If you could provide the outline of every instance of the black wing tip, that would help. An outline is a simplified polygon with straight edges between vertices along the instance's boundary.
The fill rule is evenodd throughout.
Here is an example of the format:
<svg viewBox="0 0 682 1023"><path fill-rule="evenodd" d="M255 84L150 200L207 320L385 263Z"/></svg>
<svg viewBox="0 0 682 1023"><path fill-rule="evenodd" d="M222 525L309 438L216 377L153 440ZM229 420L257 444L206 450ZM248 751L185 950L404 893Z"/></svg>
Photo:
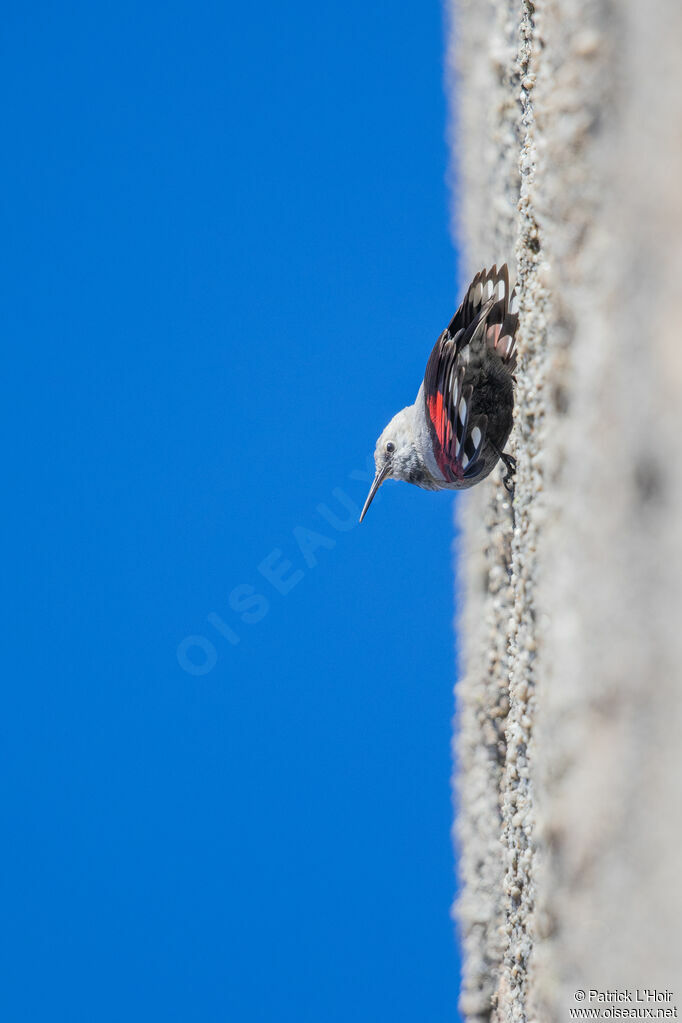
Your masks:
<svg viewBox="0 0 682 1023"><path fill-rule="evenodd" d="M508 301L510 297L509 276L508 266L506 262L497 267L496 263L489 268L484 268L477 272L468 286L461 304L451 324L455 324L459 316L466 317L467 322L478 310L483 305L491 299Z"/></svg>
<svg viewBox="0 0 682 1023"><path fill-rule="evenodd" d="M451 343L457 353L471 342L483 322L489 345L496 350L511 371L516 364L515 357L516 346L515 338L518 321L518 298L516 285L510 288L508 263L504 262L499 267L495 263L489 268L483 268L476 273L467 288L463 300L449 324L438 340L437 346ZM505 337L505 344L498 350L497 342ZM497 326L496 330L490 331L488 326Z"/></svg>
<svg viewBox="0 0 682 1023"><path fill-rule="evenodd" d="M486 295L491 296L485 314L487 343L500 357L511 373L516 365L516 333L518 326L518 296L516 284L510 289L508 264L505 262L498 268L495 263L490 270L480 271L474 280L476 284L483 283L487 286Z"/></svg>

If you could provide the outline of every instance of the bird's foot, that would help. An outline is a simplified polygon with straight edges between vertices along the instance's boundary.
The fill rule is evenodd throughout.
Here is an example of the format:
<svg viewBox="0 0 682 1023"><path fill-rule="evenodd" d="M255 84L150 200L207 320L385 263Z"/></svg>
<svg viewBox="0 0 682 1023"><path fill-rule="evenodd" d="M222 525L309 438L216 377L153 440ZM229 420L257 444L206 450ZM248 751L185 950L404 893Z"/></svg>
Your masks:
<svg viewBox="0 0 682 1023"><path fill-rule="evenodd" d="M516 470L516 461L514 457L507 453L501 451L500 457L505 466L506 471L502 481L508 493L512 496L514 495L515 485L513 480Z"/></svg>

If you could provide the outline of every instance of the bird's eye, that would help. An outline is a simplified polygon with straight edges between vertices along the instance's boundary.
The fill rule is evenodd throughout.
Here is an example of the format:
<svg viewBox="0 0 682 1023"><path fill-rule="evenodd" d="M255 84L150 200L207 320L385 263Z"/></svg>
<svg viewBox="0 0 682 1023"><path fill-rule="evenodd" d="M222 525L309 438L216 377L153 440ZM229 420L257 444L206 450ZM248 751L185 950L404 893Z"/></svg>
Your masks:
<svg viewBox="0 0 682 1023"><path fill-rule="evenodd" d="M389 441L386 444L386 452L390 454L392 454L395 450L395 445L393 442Z"/></svg>

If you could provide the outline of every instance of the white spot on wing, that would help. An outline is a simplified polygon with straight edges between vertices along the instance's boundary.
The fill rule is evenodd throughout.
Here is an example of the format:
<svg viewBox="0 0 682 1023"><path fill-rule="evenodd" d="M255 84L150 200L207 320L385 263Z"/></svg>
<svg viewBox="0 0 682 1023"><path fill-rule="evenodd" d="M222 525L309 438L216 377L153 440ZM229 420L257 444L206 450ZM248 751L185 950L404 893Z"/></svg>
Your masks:
<svg viewBox="0 0 682 1023"><path fill-rule="evenodd" d="M466 469L470 461L468 457L465 452L462 458L462 465L463 469Z"/></svg>
<svg viewBox="0 0 682 1023"><path fill-rule="evenodd" d="M493 284L492 280L488 279L485 283L485 292L486 300L491 299L493 292Z"/></svg>
<svg viewBox="0 0 682 1023"><path fill-rule="evenodd" d="M479 305L481 301L483 290L481 283L479 282L474 289L473 294L473 305Z"/></svg>
<svg viewBox="0 0 682 1023"><path fill-rule="evenodd" d="M518 296L515 289L511 296L509 306L509 311L512 315L518 313L519 305L519 301Z"/></svg>
<svg viewBox="0 0 682 1023"><path fill-rule="evenodd" d="M464 422L466 418L467 406L464 397L462 397L459 402L458 411L461 421Z"/></svg>
<svg viewBox="0 0 682 1023"><path fill-rule="evenodd" d="M477 449L481 439L481 432L478 427L474 427L471 434L473 443Z"/></svg>

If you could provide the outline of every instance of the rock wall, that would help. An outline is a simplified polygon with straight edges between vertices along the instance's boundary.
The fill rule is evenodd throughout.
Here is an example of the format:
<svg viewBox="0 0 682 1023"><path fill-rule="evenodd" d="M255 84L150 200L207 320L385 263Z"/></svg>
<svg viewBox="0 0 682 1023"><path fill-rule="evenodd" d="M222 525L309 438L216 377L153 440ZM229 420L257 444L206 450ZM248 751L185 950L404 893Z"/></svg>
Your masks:
<svg viewBox="0 0 682 1023"><path fill-rule="evenodd" d="M454 0L450 23L450 70L455 230L465 256L465 277L485 265L507 261L520 286L521 309L515 428L511 446L517 458L516 491L511 502L497 475L459 500L460 556L459 600L460 676L456 689L456 831L462 888L456 912L465 955L460 1011L468 1021L568 1019L578 989L672 988L682 1013L682 673L682 477L678 467L677 439L682 433L682 147L682 4L677 0L548 0Z"/></svg>

